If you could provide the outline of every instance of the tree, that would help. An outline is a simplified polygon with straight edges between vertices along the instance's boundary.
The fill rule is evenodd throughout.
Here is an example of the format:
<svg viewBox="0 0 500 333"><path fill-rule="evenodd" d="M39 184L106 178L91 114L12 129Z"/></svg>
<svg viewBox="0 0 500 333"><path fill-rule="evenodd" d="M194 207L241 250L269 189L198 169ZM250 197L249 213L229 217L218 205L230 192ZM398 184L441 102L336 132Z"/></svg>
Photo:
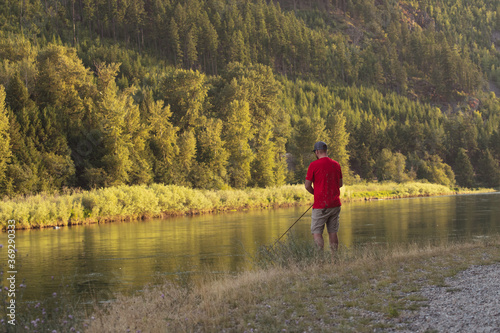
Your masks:
<svg viewBox="0 0 500 333"><path fill-rule="evenodd" d="M219 44L218 34L216 29L212 23L211 23L207 13L205 11L201 17L200 24L201 26L200 31L199 44L202 50L203 64L203 68L205 72L210 72L216 75L217 73L216 67L217 51Z"/></svg>
<svg viewBox="0 0 500 333"><path fill-rule="evenodd" d="M32 134L28 134L31 128L31 119L37 110L33 104L24 109L20 116L24 126L22 127L12 110L8 109L9 131L11 147L11 163L7 164L5 188L5 193L9 195L20 194L31 194L41 190L39 174L39 170L41 162L41 154L36 148L35 143L35 139Z"/></svg>
<svg viewBox="0 0 500 333"><path fill-rule="evenodd" d="M361 178L368 180L372 180L374 173L375 161L374 157L371 153L367 146L363 142L356 152L355 151L356 160L359 164L359 167L357 169Z"/></svg>
<svg viewBox="0 0 500 333"><path fill-rule="evenodd" d="M193 128L180 134L177 139L177 145L179 148L178 153L176 156L172 171L174 184L184 186L192 186L192 174L193 170L196 170L196 140Z"/></svg>
<svg viewBox="0 0 500 333"><path fill-rule="evenodd" d="M410 180L408 175L405 170L406 168L406 157L400 153L393 153L389 150L384 148L381 152L378 158L376 163L377 177L380 180L393 180L397 182L404 182Z"/></svg>
<svg viewBox="0 0 500 333"><path fill-rule="evenodd" d="M238 62L245 63L247 62L246 49L242 32L239 30L237 30L232 33L229 43L228 48L228 58L229 62Z"/></svg>
<svg viewBox="0 0 500 333"><path fill-rule="evenodd" d="M440 157L436 155L431 155L420 161L417 174L418 178L427 179L430 183L440 184L451 187L455 184L455 175L452 169L448 164L444 163Z"/></svg>
<svg viewBox="0 0 500 333"><path fill-rule="evenodd" d="M169 29L171 49L171 51L174 57L174 62L175 66L182 65L183 56L183 52L181 47L179 33L177 24L173 16L170 22Z"/></svg>
<svg viewBox="0 0 500 333"><path fill-rule="evenodd" d="M147 128L140 121L139 107L134 103L132 96L133 90L119 91L114 80L119 64L112 64L106 65L102 64L97 67L98 75L98 86L102 97L97 100L96 105L99 117L99 129L103 133L102 138L103 150L99 165L107 174L106 186L125 184L137 184L150 182L151 170L145 156L145 148L147 133Z"/></svg>
<svg viewBox="0 0 500 333"><path fill-rule="evenodd" d="M52 106L58 111L63 130L69 135L78 130L81 125L81 121L85 114L84 109L84 99L91 96L93 92L92 77L88 69L83 66L82 62L77 56L75 49L51 44L37 56L39 73L35 90L36 101L41 107Z"/></svg>
<svg viewBox="0 0 500 333"><path fill-rule="evenodd" d="M272 127L270 119L263 124L262 123L256 134L254 146L256 151L255 154L255 158L252 164L252 184L261 187L272 186L276 184L276 181L274 171L276 167L276 162L278 158L278 154L274 143L271 139L272 135Z"/></svg>
<svg viewBox="0 0 500 333"><path fill-rule="evenodd" d="M200 188L219 189L224 188L226 181L226 170L229 154L221 137L222 134L223 124L221 120L212 118L202 122L205 124L199 130L197 137L197 165L198 167L196 172L193 172L193 185Z"/></svg>
<svg viewBox="0 0 500 333"><path fill-rule="evenodd" d="M29 98L29 94L27 88L21 79L19 73L16 73L10 80L9 84L3 94L6 94L5 99L6 104L15 112L19 112L21 110L27 105Z"/></svg>
<svg viewBox="0 0 500 333"><path fill-rule="evenodd" d="M124 90L122 97L126 100L125 115L124 134L131 139L128 147L132 164L131 170L129 174L129 180L128 184L141 184L150 183L153 177L152 170L147 158L146 148L147 140L149 135L147 125L141 122L139 107L134 101L132 95L133 97L134 90Z"/></svg>
<svg viewBox="0 0 500 333"><path fill-rule="evenodd" d="M41 155L42 164L40 166L40 175L41 189L44 190L60 189L64 186L71 186L72 184L71 178L75 175L75 166L69 154L61 155L51 152L43 152Z"/></svg>
<svg viewBox="0 0 500 333"><path fill-rule="evenodd" d="M251 166L254 156L249 143L253 136L253 131L250 124L250 117L249 102L234 100L229 105L227 112L227 116L223 133L223 138L225 142L225 147L229 154L227 171L229 176L229 183L232 187L239 188L244 188L250 182L251 174Z"/></svg>
<svg viewBox="0 0 500 333"><path fill-rule="evenodd" d="M284 181L284 166L286 162L283 157L284 153L284 146L288 136L289 119L284 115L278 103L278 95L281 85L275 78L270 68L262 65L253 65L245 67L240 63L232 63L222 77L221 99L217 102L217 106L224 110L224 106L230 104L234 99L248 101L250 113L251 129L255 134L255 138L251 143L251 147L255 154L255 158L252 163L252 184L260 186L280 184Z"/></svg>
<svg viewBox="0 0 500 333"><path fill-rule="evenodd" d="M154 181L169 184L175 183L172 177L172 169L175 162L176 155L179 154L179 148L177 145L177 134L178 128L173 126L169 120L172 114L169 106L164 106L163 101L153 101L149 98L146 102L149 113L148 120L150 136L149 139L149 145L153 155L152 168L153 166Z"/></svg>
<svg viewBox="0 0 500 333"><path fill-rule="evenodd" d="M471 188L474 186L474 170L466 150L462 148L460 148L456 159L454 169L457 181L460 186Z"/></svg>
<svg viewBox="0 0 500 333"><path fill-rule="evenodd" d="M349 142L349 134L346 130L346 119L344 115L341 111L335 110L329 113L326 124L327 132L327 136L329 141L328 152L330 157L339 162L339 163L343 169L343 175L344 181L349 181L351 177L349 165L349 154L347 150L347 146Z"/></svg>
<svg viewBox="0 0 500 333"><path fill-rule="evenodd" d="M499 161L494 159L489 149L482 152L479 161L477 169L478 181L482 184L486 186L498 186L500 183L500 170Z"/></svg>
<svg viewBox="0 0 500 333"><path fill-rule="evenodd" d="M186 37L186 44L185 53L187 61L187 67L189 68L193 68L194 66L198 61L198 55L197 46L196 33L193 28L191 28L188 33Z"/></svg>
<svg viewBox="0 0 500 333"><path fill-rule="evenodd" d="M302 183L304 182L309 164L316 158L312 152L312 148L317 141L321 140L325 140L326 135L325 124L324 120L320 118L311 118L306 116L301 118L295 125L292 132L291 142L289 150L291 154L294 172L294 177L293 181L297 183ZM332 146L329 146L329 153ZM331 151L334 153L335 149Z"/></svg>
<svg viewBox="0 0 500 333"><path fill-rule="evenodd" d="M500 123L497 128L492 134L490 138L489 147L491 147L491 151L495 159L500 160Z"/></svg>
<svg viewBox="0 0 500 333"><path fill-rule="evenodd" d="M5 193L5 187L7 163L11 162L10 161L11 155L10 143L9 124L9 120L7 115L7 111L5 105L5 91L4 87L0 84L0 194Z"/></svg>
<svg viewBox="0 0 500 333"><path fill-rule="evenodd" d="M205 75L197 71L177 69L169 72L162 82L162 93L165 103L170 105L172 113L172 120L173 124L183 131L192 129L200 125L200 120L208 90L206 83L206 79Z"/></svg>

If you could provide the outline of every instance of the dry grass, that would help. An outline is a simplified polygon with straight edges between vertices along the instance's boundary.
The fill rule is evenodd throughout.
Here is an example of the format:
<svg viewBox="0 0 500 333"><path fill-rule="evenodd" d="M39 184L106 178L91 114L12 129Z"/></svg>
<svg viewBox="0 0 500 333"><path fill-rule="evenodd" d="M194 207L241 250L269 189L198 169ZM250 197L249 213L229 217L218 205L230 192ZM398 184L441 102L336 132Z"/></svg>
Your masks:
<svg viewBox="0 0 500 333"><path fill-rule="evenodd" d="M306 331L370 332L377 328L392 327L405 318L404 314L419 308L425 300L418 294L418 290L425 284L443 285L445 277L451 276L473 264L489 264L500 261L500 236L497 235L483 240L432 245L403 245L392 248L370 245L354 249L341 249L334 257L327 253L295 259L285 264L283 260L268 260L263 268L247 271L237 275L220 278L209 277L185 287L169 283L145 289L142 294L134 296L120 296L108 308L99 308L95 314L96 320L90 320L88 332L165 332L243 332L258 331L262 332L279 331L299 332Z"/></svg>

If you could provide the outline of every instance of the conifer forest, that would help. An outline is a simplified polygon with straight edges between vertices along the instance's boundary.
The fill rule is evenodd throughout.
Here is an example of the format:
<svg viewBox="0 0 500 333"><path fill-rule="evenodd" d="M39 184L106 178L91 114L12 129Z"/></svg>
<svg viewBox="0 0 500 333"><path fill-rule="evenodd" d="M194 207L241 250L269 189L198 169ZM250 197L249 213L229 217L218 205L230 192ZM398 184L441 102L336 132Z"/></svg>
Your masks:
<svg viewBox="0 0 500 333"><path fill-rule="evenodd" d="M341 163L346 183L376 180L402 182L420 180L452 187L500 186L500 2L491 0L276 0L0 0L0 196L7 197L77 188L86 189L125 185L160 183L205 189L221 189L274 186L303 183L308 165L315 158L311 148L319 139L329 144L329 155Z"/></svg>

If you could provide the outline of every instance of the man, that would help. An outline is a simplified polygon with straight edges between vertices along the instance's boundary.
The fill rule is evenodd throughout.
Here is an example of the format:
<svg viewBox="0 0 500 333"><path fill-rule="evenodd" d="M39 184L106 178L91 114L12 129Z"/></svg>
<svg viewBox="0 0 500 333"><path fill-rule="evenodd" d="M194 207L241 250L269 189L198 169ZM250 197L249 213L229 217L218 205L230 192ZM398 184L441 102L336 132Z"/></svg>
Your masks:
<svg viewBox="0 0 500 333"><path fill-rule="evenodd" d="M341 206L340 197L340 189L343 185L341 168L338 162L328 157L327 152L327 146L325 142L319 141L314 146L314 150L317 160L312 162L309 166L306 177L305 186L310 193L314 195L314 200L311 225L311 231L315 242L319 249L323 251L324 243L322 234L326 223L330 245L332 252L338 249L338 238L337 234L339 227L339 215Z"/></svg>

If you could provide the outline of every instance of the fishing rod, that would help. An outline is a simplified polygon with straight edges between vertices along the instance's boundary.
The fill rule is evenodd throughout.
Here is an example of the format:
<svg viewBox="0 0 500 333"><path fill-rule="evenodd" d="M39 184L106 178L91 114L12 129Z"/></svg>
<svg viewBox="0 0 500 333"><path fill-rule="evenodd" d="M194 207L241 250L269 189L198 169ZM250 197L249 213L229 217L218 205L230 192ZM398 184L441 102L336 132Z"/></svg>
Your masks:
<svg viewBox="0 0 500 333"><path fill-rule="evenodd" d="M282 237L295 225L307 212L311 209L313 205L311 205L295 222L288 228L286 232L281 235L273 245L273 247L277 244Z"/></svg>

